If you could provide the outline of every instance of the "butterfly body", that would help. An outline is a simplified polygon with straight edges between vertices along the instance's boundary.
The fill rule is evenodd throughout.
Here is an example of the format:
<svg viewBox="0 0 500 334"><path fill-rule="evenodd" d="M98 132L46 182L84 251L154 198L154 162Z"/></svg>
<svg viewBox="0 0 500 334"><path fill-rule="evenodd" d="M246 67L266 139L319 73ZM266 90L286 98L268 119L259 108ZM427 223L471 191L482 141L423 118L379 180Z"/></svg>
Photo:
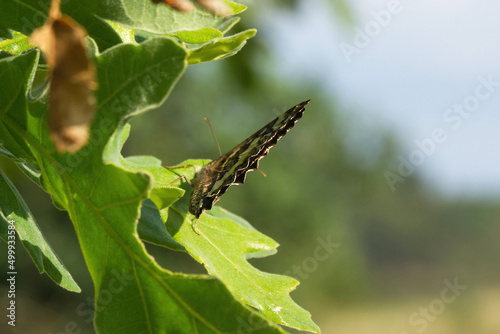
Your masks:
<svg viewBox="0 0 500 334"><path fill-rule="evenodd" d="M213 206L231 185L244 183L247 172L258 168L258 164L260 159L268 154L270 148L274 146L278 141L282 137L289 131L302 116L306 105L310 101L308 100L298 104L285 112L256 132L234 148L217 159L213 160L196 173L192 183L193 189L189 205L189 210L197 219L205 210L210 210Z"/></svg>

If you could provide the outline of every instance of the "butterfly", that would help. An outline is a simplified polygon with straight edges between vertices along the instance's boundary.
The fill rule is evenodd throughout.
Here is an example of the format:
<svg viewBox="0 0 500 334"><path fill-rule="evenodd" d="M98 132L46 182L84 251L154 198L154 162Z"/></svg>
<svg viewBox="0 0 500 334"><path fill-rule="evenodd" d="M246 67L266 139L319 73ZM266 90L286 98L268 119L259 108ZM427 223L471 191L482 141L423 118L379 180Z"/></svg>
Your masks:
<svg viewBox="0 0 500 334"><path fill-rule="evenodd" d="M311 100L306 100L289 109L256 132L241 143L226 153L202 167L195 175L191 183L193 189L189 203L189 212L194 215L197 219L194 226L195 232L198 220L204 211L210 210L231 185L244 183L247 172L257 169L259 160L268 154L269 150L291 129L302 116L305 110L305 106Z"/></svg>

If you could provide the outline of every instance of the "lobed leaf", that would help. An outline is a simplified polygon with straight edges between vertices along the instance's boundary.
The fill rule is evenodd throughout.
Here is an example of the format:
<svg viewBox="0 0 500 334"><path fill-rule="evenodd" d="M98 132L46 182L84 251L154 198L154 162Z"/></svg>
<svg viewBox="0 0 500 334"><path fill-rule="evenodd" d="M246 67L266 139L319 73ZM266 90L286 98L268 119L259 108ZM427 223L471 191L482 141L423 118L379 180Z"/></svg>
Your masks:
<svg viewBox="0 0 500 334"><path fill-rule="evenodd" d="M186 191L186 195L169 207L162 210L162 216L167 219L166 225L169 232L177 242L183 245L194 258L205 266L209 274L219 278L234 295L238 299L257 309L270 320L289 327L315 332L319 332L317 325L312 322L310 313L298 306L291 298L289 294L298 285L298 281L290 277L262 272L251 265L247 259L275 254L278 245L275 241L257 231L247 222L240 218L216 208L202 214L198 222L199 235L194 231L193 226L196 218L188 212L188 201L191 191L189 185L181 181L181 185ZM188 167L176 171L192 179L194 176L194 167ZM208 161L190 160L183 162L180 166L196 165L201 167Z"/></svg>
<svg viewBox="0 0 500 334"><path fill-rule="evenodd" d="M35 47L29 43L29 38L21 33L14 32L11 39L7 39L1 42L0 43L0 50L16 55L20 53Z"/></svg>
<svg viewBox="0 0 500 334"><path fill-rule="evenodd" d="M155 6L147 0L107 1L90 0L86 2L67 2L62 10L85 26L103 53L95 59L98 81L96 117L90 131L89 144L76 154L58 154L48 135L46 92L29 93L38 60L38 52L30 51L0 59L0 82L10 82L6 89L0 91L0 98L4 103L0 109L0 153L13 158L33 180L39 184L51 195L56 206L68 212L76 230L82 251L94 283L96 304L95 325L97 331L104 333L285 333L282 328L267 319L302 330L319 331L307 312L294 303L289 294L299 283L292 278L261 272L248 263L248 259L275 254L278 244L257 231L245 220L217 207L203 214L199 222L200 236L192 230L193 216L188 213L188 199L192 191L182 175L193 178L195 167L168 170L154 157L140 156L123 158L120 152L130 129L126 123L129 118L161 105L188 65L222 58L235 54L256 33L253 29L228 37L220 37L237 22L238 18L220 18L199 9L187 14L176 12L165 6ZM28 33L45 21L49 3L21 0L11 3L6 0L0 0L0 31L12 29ZM176 274L161 268L147 252L141 240L161 245L174 250L187 251L214 276ZM131 40L134 28L152 34L177 33L177 38L193 44L186 46L166 37L150 38L140 44L120 44L123 39ZM246 7L226 0L236 14ZM192 159L185 164L201 166L208 161ZM115 29L123 29L119 36L104 19L119 23L113 25ZM49 252L42 250L43 257Z"/></svg>
<svg viewBox="0 0 500 334"><path fill-rule="evenodd" d="M41 185L49 192L58 206L68 211L75 228L84 257L95 285L95 328L100 333L227 333L245 330L260 333L284 333L281 329L252 310L237 302L221 282L206 275L193 275L175 274L161 268L147 253L136 231L141 205L151 191L151 174L147 172L135 172L117 164L120 160L118 145L107 145L109 138L119 138L126 118L161 104L186 67L186 51L170 38L156 38L139 45L122 45L109 49L96 60L99 81L98 106L88 145L75 154L57 154L49 136L44 115L46 104L43 99L25 103L29 85L38 57L35 51L0 61L0 74L12 73L12 88L16 93L1 111L0 124L5 131L0 131L0 139L8 152L21 154L41 171ZM144 163L149 159L135 159Z"/></svg>
<svg viewBox="0 0 500 334"><path fill-rule="evenodd" d="M209 42L213 39L218 38L223 36L222 32L214 28L205 27L201 29L193 31L180 31L174 34L178 38L187 43L196 44L201 44Z"/></svg>
<svg viewBox="0 0 500 334"><path fill-rule="evenodd" d="M246 43L249 38L253 37L256 33L256 29L250 29L229 37L223 37L214 39L202 45L190 50L188 61L190 65L205 62L216 60L231 56L237 53Z"/></svg>
<svg viewBox="0 0 500 334"><path fill-rule="evenodd" d="M167 6L154 4L149 0L130 0L125 2L118 0L112 0L104 1L93 0L86 2L90 9L100 17L108 20L120 23L134 29L138 29L157 34L166 34L184 30L195 30L207 27L215 27L222 22L226 21L226 18L219 17L199 7L195 7L194 11L186 12L179 12ZM247 9L243 5L228 1L225 2L229 5L233 16Z"/></svg>
<svg viewBox="0 0 500 334"><path fill-rule="evenodd" d="M65 289L76 292L82 291L59 259L41 232L33 216L21 196L3 172L0 171L0 237L7 243L8 237L9 221L13 222L19 239L38 269L40 273L46 273L52 280ZM9 271L16 271L15 269Z"/></svg>

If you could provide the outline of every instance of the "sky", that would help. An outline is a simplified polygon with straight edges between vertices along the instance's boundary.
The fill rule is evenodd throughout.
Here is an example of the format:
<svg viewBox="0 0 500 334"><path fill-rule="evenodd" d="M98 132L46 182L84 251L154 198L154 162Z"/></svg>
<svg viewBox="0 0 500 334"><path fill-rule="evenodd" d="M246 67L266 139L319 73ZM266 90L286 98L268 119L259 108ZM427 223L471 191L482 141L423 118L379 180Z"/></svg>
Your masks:
<svg viewBox="0 0 500 334"><path fill-rule="evenodd" d="M270 44L276 46L273 51L279 59L285 80L300 77L318 82L339 107L339 112L355 122L347 139L370 153L370 139L366 134L368 128L379 128L393 132L403 149L402 154L396 161L388 162L388 171L400 176L412 169L440 194L456 197L482 197L500 199L500 19L500 2L485 0L396 1L363 0L349 1L355 21L352 26L343 24L324 0L301 1L297 12L285 12L271 7L260 15L259 28ZM407 171L400 165L406 160Z"/></svg>

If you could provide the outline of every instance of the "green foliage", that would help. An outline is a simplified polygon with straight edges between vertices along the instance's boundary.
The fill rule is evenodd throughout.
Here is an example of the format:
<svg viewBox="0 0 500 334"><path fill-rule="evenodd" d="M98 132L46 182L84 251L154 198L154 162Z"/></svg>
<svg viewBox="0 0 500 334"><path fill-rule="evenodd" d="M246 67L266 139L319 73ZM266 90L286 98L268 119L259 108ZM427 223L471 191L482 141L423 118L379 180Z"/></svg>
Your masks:
<svg viewBox="0 0 500 334"><path fill-rule="evenodd" d="M47 124L47 90L43 79L46 70L39 61L39 50L29 48L26 35L45 22L49 3L23 0L14 2L0 0L0 31L7 37L7 28L16 32L13 39L4 41L2 46L15 54L0 59L0 143L0 153L16 162L22 171L49 194L57 208L67 211L74 227L95 288L95 329L101 333L285 333L277 324L319 333L319 328L311 321L309 313L298 306L288 295L299 283L292 278L261 272L246 261L276 253L277 243L254 229L248 222L220 208L204 213L199 222L200 236L193 231L194 217L188 213L187 204L191 189L178 176L194 177L194 167L166 170L159 159L148 156L122 157L121 150L130 130L128 122L132 117L161 106L189 64L215 60L236 54L255 33L253 29L223 37L238 20L220 18L199 9L187 14L176 12L164 6L155 6L146 0L68 2L62 12L72 16L87 29L95 47L91 49L96 66L98 81L96 116L92 125L89 143L75 154L58 154L51 140ZM43 237L22 198L2 172L0 178L1 201L0 230L2 239L6 240L7 220L14 220L19 237L40 271L44 271L57 283L68 290L79 291L78 287ZM210 275L190 275L172 272L162 267L147 253L143 241L185 252L204 265ZM235 15L244 10L244 6L228 1ZM202 166L204 160L190 160L183 164ZM132 38L132 32L142 43L122 43ZM104 19L115 22L111 26ZM178 179L180 186L173 185Z"/></svg>
<svg viewBox="0 0 500 334"><path fill-rule="evenodd" d="M181 31L174 34L177 37L187 43L194 44L202 44L210 41L213 39L218 38L223 36L222 32L217 29L213 28L206 27L201 29L193 31Z"/></svg>
<svg viewBox="0 0 500 334"><path fill-rule="evenodd" d="M33 46L29 44L28 37L22 34L17 32L13 32L12 37L1 42L0 43L0 49L5 52L8 52L12 54L18 54L29 49L33 47Z"/></svg>
<svg viewBox="0 0 500 334"><path fill-rule="evenodd" d="M49 277L61 286L71 291L80 292L81 290L73 279L71 275L60 261L42 234L37 225L34 218L18 192L2 171L0 171L0 237L7 243L9 223L8 220L15 221L15 229L19 238L40 272L41 273L46 272Z"/></svg>
<svg viewBox="0 0 500 334"><path fill-rule="evenodd" d="M196 48L190 50L188 60L189 65L194 64L221 59L235 54L245 45L247 40L255 35L256 31L254 28L226 38L222 37L211 40Z"/></svg>

